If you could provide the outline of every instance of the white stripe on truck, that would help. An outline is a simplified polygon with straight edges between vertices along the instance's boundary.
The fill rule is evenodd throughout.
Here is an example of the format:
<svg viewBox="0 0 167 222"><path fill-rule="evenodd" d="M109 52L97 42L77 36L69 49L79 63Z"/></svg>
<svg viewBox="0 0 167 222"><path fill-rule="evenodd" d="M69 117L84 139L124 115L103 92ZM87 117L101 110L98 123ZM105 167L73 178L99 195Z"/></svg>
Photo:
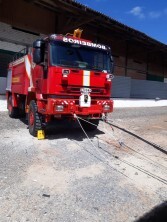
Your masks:
<svg viewBox="0 0 167 222"><path fill-rule="evenodd" d="M90 86L90 71L83 71L83 86Z"/></svg>
<svg viewBox="0 0 167 222"><path fill-rule="evenodd" d="M25 59L25 66L27 75L30 80L30 88L32 87L33 87L32 77L31 72L31 64L29 60L29 58L26 54ZM30 89L29 90L32 91Z"/></svg>

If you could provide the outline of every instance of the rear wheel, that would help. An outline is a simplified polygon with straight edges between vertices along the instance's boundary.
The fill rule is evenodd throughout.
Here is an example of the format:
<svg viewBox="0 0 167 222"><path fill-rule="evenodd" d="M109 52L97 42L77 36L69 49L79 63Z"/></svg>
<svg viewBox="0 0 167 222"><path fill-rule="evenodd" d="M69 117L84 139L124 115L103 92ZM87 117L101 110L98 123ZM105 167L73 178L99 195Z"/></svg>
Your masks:
<svg viewBox="0 0 167 222"><path fill-rule="evenodd" d="M36 102L33 99L30 103L29 108L28 119L29 131L32 136L36 137L37 135L38 130L42 130L42 116L38 113L37 108Z"/></svg>
<svg viewBox="0 0 167 222"><path fill-rule="evenodd" d="M17 107L13 107L12 96L11 94L8 98L7 105L8 111L8 115L12 118L17 118L19 115L19 109Z"/></svg>
<svg viewBox="0 0 167 222"><path fill-rule="evenodd" d="M89 131L93 131L97 129L99 123L99 119L89 119L87 120L86 118L86 121L82 120L80 120L81 124L84 129L84 130ZM89 122L86 122L87 121Z"/></svg>

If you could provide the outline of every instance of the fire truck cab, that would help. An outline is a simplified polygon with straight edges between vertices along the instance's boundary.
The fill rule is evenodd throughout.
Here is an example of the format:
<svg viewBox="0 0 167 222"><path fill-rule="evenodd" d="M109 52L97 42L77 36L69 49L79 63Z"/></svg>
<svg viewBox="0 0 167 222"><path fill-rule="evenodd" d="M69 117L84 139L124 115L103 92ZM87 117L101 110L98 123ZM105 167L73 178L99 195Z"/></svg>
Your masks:
<svg viewBox="0 0 167 222"><path fill-rule="evenodd" d="M90 130L96 129L96 125L98 125L99 120L108 113L113 111L113 101L110 99L111 95L111 81L113 77L113 61L110 48L105 45L91 42L91 41L80 38L81 32L80 30L75 30L74 35L67 34L66 36L53 34L42 39L38 39L33 43L33 47L27 50L26 54L21 54L21 57L17 58L9 64L7 83L7 106L10 117L14 118L27 114L28 118L29 131L32 136L37 136L38 130L44 130L45 124L56 118L67 118L74 119L76 115L94 124L92 125L84 121L81 121L84 128Z"/></svg>

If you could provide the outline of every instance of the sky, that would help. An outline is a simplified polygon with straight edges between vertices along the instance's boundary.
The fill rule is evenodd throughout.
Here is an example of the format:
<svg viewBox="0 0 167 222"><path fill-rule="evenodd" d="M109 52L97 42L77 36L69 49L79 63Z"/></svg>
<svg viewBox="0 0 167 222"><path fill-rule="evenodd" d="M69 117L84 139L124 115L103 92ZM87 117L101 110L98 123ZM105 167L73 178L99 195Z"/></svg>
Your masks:
<svg viewBox="0 0 167 222"><path fill-rule="evenodd" d="M128 26L140 31L157 40L163 43L167 44L167 0L76 0L76 1L104 14Z"/></svg>

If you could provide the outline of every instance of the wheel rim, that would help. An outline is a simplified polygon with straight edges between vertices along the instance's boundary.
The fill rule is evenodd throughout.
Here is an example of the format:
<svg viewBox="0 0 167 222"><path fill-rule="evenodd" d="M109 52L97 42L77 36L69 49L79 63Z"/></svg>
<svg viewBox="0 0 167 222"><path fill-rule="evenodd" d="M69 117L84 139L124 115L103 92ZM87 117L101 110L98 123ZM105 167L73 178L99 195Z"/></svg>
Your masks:
<svg viewBox="0 0 167 222"><path fill-rule="evenodd" d="M30 110L29 117L29 122L32 127L34 124L34 113L31 111Z"/></svg>

